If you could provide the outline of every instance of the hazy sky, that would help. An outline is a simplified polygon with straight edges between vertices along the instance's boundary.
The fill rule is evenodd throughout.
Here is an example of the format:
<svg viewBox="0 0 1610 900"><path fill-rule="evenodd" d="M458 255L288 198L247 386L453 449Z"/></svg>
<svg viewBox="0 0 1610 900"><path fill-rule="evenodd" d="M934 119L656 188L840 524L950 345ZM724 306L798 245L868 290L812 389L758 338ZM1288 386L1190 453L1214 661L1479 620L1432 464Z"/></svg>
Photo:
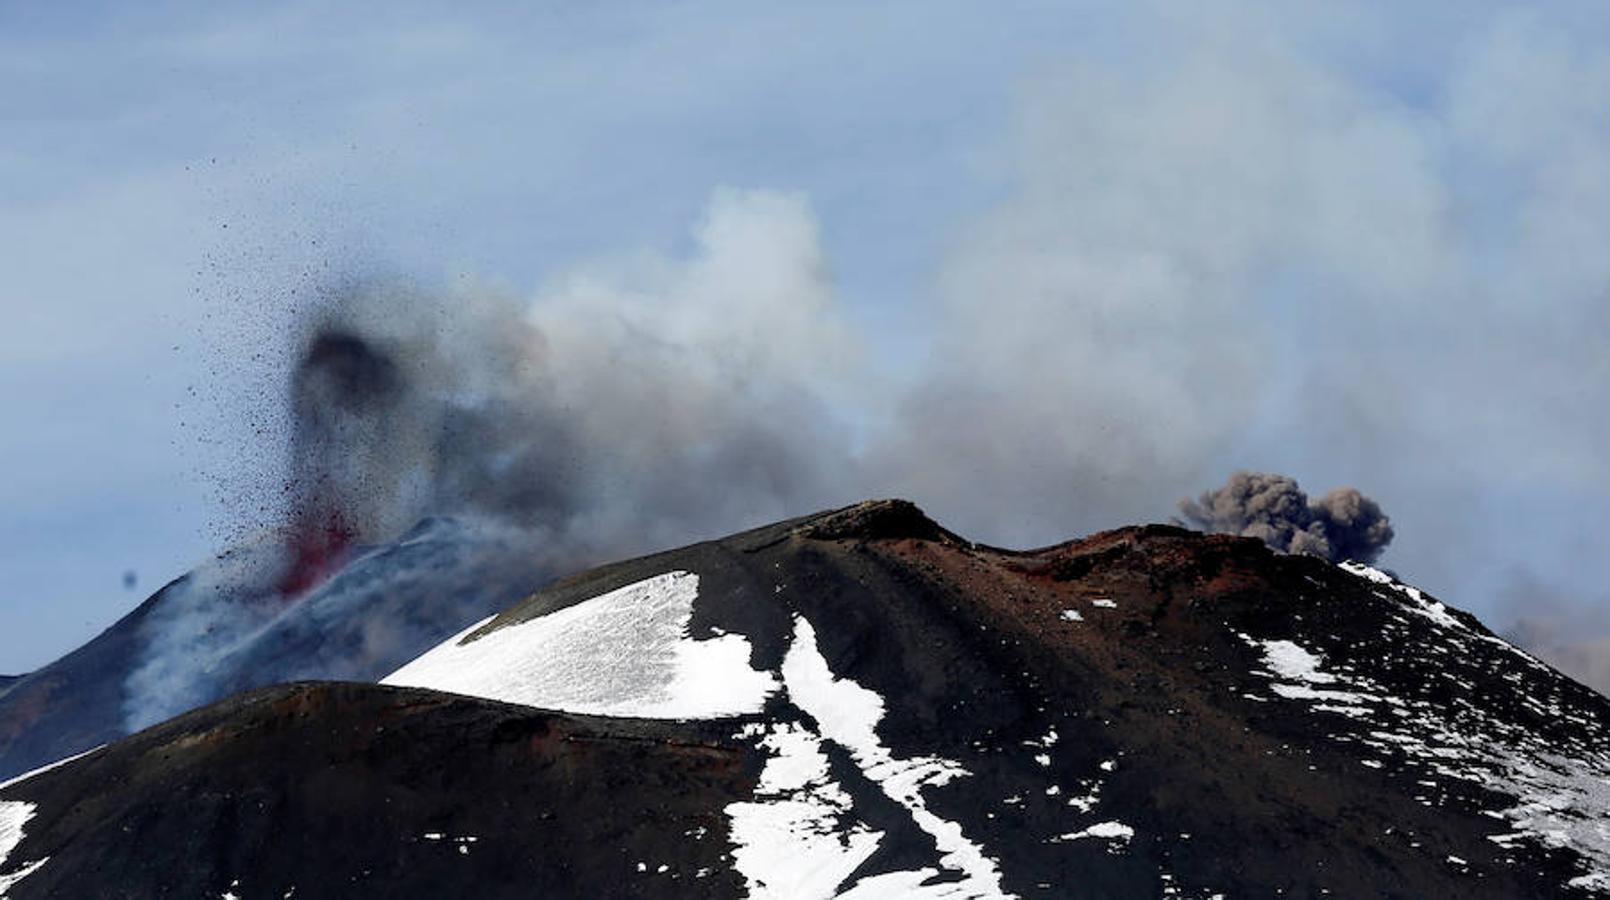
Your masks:
<svg viewBox="0 0 1610 900"><path fill-rule="evenodd" d="M872 466L869 489L907 494L974 538L1025 544L1173 513L1172 501L1245 466L1287 472L1315 492L1350 483L1382 502L1400 535L1382 563L1503 627L1527 615L1558 631L1605 635L1610 559L1601 527L1610 477L1610 16L1596 4L1509 7L1461 1L1418 5L1163 4L973 3L809 4L670 3L462 5L452 13L407 6L0 5L0 671L25 671L78 644L237 534L250 490L284 438L273 430L285 324L305 296L334 279L379 274L576 304L575 272L607 285L702 285L699 277L626 280L648 258L663 271L741 255L732 278L761 292L821 263L836 325L858 337L860 369L899 410L827 392L853 426L875 430L886 416L924 436L921 464Z"/></svg>

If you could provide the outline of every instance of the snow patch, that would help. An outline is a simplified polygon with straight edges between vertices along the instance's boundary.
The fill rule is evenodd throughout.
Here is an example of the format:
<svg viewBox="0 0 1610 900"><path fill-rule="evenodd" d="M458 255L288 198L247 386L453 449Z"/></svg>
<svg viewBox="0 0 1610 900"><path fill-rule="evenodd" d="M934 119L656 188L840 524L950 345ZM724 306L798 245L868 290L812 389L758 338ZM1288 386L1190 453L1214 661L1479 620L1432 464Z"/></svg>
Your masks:
<svg viewBox="0 0 1610 900"><path fill-rule="evenodd" d="M718 718L758 712L778 686L774 675L750 667L750 644L743 636L728 634L701 641L686 636L700 582L692 572L676 571L650 578L532 620L497 629L467 642L466 638L492 620L477 623L383 679L382 684L427 688L519 704L583 714L668 719Z"/></svg>
<svg viewBox="0 0 1610 900"><path fill-rule="evenodd" d="M1339 566L1349 572L1375 583L1391 588L1410 601L1407 605L1409 609L1429 619L1443 628L1466 629L1465 625L1451 615L1444 604L1430 600L1418 589L1400 582L1387 573L1369 566L1353 562L1343 562Z"/></svg>
<svg viewBox="0 0 1610 900"><path fill-rule="evenodd" d="M1517 805L1499 813L1512 827L1546 845L1577 850L1594 869L1583 877L1582 886L1610 887L1610 779L1601 757L1595 767L1584 761L1543 754L1530 760L1514 756L1508 760L1507 771L1494 772L1494 788L1517 798Z"/></svg>
<svg viewBox="0 0 1610 900"><path fill-rule="evenodd" d="M857 820L845 828L843 820L853 814L851 798L832 779L820 737L795 723L779 725L759 743L772 752L761 773L754 801L731 803L724 809L730 820L733 866L745 877L752 900L829 898L877 848L882 836Z"/></svg>
<svg viewBox="0 0 1610 900"><path fill-rule="evenodd" d="M1383 571L1359 563L1345 562L1339 566L1349 572L1377 584L1390 588L1409 601L1405 608L1444 629L1460 632L1462 638L1471 638L1496 645L1526 662L1530 667L1543 671L1550 671L1548 667L1535 657L1504 639L1472 628L1452 615L1445 604L1428 598L1419 589L1401 582Z"/></svg>
<svg viewBox="0 0 1610 900"><path fill-rule="evenodd" d="M24 826L34 815L37 808L35 804L22 801L0 801L0 866L4 866L10 855L25 837ZM30 875L46 863L50 857L46 857L22 865L17 871L0 877L0 898L4 898L10 888Z"/></svg>
<svg viewBox="0 0 1610 900"><path fill-rule="evenodd" d="M933 838L942 855L940 865L962 876L961 880L944 883L949 895L960 898L1006 898L995 861L965 837L959 824L940 817L929 810L921 792L924 787L941 785L969 773L954 761L931 757L897 758L880 741L875 730L884 713L883 698L852 680L836 678L818 648L813 627L802 617L796 616L794 637L781 669L789 698L816 721L823 737L847 749L864 775L879 786L888 797L907 810L916 825Z"/></svg>
<svg viewBox="0 0 1610 900"><path fill-rule="evenodd" d="M1362 731L1332 734L1331 739L1360 746L1361 765L1374 769L1425 774L1414 783L1431 789L1415 798L1428 807L1448 804L1448 786L1458 784L1513 797L1506 809L1480 811L1508 826L1508 832L1486 837L1505 848L1521 840L1576 852L1586 870L1570 884L1597 889L1610 871L1610 751L1610 736L1598 723L1571 716L1582 730L1562 746L1559 737L1544 738L1490 710L1468 678L1462 678L1456 660L1471 659L1463 665L1482 665L1480 656L1471 656L1477 640L1499 644L1533 665L1532 659L1504 642L1457 620L1439 603L1375 570L1350 565L1348 570L1377 583L1389 585L1409 600L1405 607L1438 625L1438 639L1424 643L1420 650L1447 658L1438 684L1454 685L1454 696L1394 695L1358 668L1332 664L1327 672L1320 669L1321 657L1289 641L1261 641L1239 632L1241 640L1262 650L1269 677L1285 679L1270 686L1275 693L1288 699L1310 701L1310 709L1343 714L1362 723ZM1533 694L1514 698L1537 715L1561 717L1559 675L1538 665L1546 680L1528 687ZM1391 656L1370 659L1370 666L1390 667Z"/></svg>
<svg viewBox="0 0 1610 900"><path fill-rule="evenodd" d="M958 897L969 897L974 895L957 892L963 889L954 882L944 881L929 883L939 872L936 868L925 867L917 870L883 873L858 880L851 889L837 896L836 900L947 900Z"/></svg>
<svg viewBox="0 0 1610 900"><path fill-rule="evenodd" d="M788 698L816 724L782 723L767 728L759 744L771 754L763 768L753 801L731 803L725 810L730 819L734 866L747 882L749 897L854 900L969 898L1005 900L995 862L964 837L960 826L929 812L921 789L969 774L953 761L929 757L897 758L879 740L875 731L885 712L884 698L849 679L837 679L817 648L814 630L803 617L796 616L793 640L785 656L781 675ZM839 891L876 850L883 835L856 818L851 797L833 780L824 745L829 740L846 750L862 775L908 812L917 827L932 837L941 855L938 866L870 875ZM739 735L754 737L757 729L747 725Z"/></svg>
<svg viewBox="0 0 1610 900"><path fill-rule="evenodd" d="M1067 802L1068 806L1076 809L1080 812L1087 814L1091 812L1099 801L1102 788L1102 782L1093 780L1080 783L1086 787L1086 793L1080 796L1070 797Z"/></svg>
<svg viewBox="0 0 1610 900"><path fill-rule="evenodd" d="M1287 640L1263 641L1266 665L1283 679L1313 683L1332 683L1336 681L1335 676L1318 670L1322 658Z"/></svg>
<svg viewBox="0 0 1610 900"><path fill-rule="evenodd" d="M1264 664L1273 676L1282 679L1269 686L1275 694L1286 699L1316 701L1315 709L1361 718L1372 710L1367 704L1391 702L1375 695L1354 691L1309 687L1314 684L1338 684L1338 676L1320 669L1323 658L1288 640L1273 640L1261 641L1243 633L1237 634L1249 646L1262 651Z"/></svg>
<svg viewBox="0 0 1610 900"><path fill-rule="evenodd" d="M1569 879L1567 884L1571 887L1599 891L1610 891L1610 872L1595 872Z"/></svg>
<svg viewBox="0 0 1610 900"><path fill-rule="evenodd" d="M1132 827L1116 821L1106 821L1088 827L1082 830L1061 835L1052 840L1059 842L1063 842L1089 838L1096 838L1126 843L1133 838L1134 831Z"/></svg>

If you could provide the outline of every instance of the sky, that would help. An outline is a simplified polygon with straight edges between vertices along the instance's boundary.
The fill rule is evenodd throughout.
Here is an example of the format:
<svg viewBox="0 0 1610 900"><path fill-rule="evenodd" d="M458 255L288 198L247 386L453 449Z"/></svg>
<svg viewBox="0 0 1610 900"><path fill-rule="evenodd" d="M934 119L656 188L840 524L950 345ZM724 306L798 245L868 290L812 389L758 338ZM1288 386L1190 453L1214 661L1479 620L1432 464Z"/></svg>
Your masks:
<svg viewBox="0 0 1610 900"><path fill-rule="evenodd" d="M1314 492L1351 484L1382 503L1399 536L1380 564L1609 683L1610 567L1602 526L1610 482L1610 253L1610 15L1591 4L1277 4L911 3L780 6L715 2L505 5L67 5L0 2L0 637L0 671L28 671L90 638L157 588L264 522L284 448L284 386L296 317L330 284L378 277L421 284L468 317L472 295L507 297L554 342L579 395L630 407L634 398L581 363L611 320L632 324L679 348L743 352L743 372L819 402L807 442L825 464L786 499L825 503L863 494L904 494L972 538L1022 547L1175 513L1174 503L1244 468L1285 472Z"/></svg>

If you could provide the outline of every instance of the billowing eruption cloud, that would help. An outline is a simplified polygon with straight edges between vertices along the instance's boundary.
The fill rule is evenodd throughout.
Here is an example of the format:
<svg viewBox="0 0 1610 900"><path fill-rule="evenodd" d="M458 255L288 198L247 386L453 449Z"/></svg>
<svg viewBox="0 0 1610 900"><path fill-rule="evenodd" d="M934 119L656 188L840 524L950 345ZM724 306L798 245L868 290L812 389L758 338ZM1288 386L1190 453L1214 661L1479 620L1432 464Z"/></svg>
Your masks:
<svg viewBox="0 0 1610 900"><path fill-rule="evenodd" d="M1292 478L1278 474L1238 471L1221 487L1178 503L1184 523L1204 531L1255 537L1281 552L1314 556L1334 562L1350 560L1367 563L1377 559L1394 537L1393 527L1377 503L1352 488L1338 488L1318 498L1310 498Z"/></svg>
<svg viewBox="0 0 1610 900"><path fill-rule="evenodd" d="M304 322L291 382L287 523L314 563L335 540L388 540L429 514L490 520L527 531L556 564L574 565L689 540L855 496L859 485L846 428L829 409L837 378L851 363L854 343L828 287L812 215L801 197L766 192L719 192L696 234L698 246L690 260L575 270L531 301L480 285L432 291L411 283L379 280L331 289Z"/></svg>
<svg viewBox="0 0 1610 900"><path fill-rule="evenodd" d="M830 411L840 375L854 365L855 345L829 289L812 216L799 196L761 192L721 192L700 225L691 257L575 270L530 301L479 284L433 291L405 281L377 279L331 286L288 334L293 346L283 384L286 457L263 473L264 493L282 484L283 507L268 529L173 587L143 624L143 655L125 685L125 724L135 729L244 687L298 678L376 679L468 623L569 571L859 498L864 488L848 427Z"/></svg>

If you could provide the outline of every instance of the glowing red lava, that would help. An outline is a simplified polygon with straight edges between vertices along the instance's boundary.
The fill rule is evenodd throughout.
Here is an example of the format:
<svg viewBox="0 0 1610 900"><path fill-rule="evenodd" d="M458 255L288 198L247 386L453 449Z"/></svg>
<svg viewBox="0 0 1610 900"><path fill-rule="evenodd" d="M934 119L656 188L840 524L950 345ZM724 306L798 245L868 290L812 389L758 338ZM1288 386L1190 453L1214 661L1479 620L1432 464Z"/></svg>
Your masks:
<svg viewBox="0 0 1610 900"><path fill-rule="evenodd" d="M356 531L348 525L337 509L319 517L300 517L291 532L289 544L291 558L286 570L276 586L279 592L287 596L298 595L318 585L338 568L341 558L356 536Z"/></svg>

